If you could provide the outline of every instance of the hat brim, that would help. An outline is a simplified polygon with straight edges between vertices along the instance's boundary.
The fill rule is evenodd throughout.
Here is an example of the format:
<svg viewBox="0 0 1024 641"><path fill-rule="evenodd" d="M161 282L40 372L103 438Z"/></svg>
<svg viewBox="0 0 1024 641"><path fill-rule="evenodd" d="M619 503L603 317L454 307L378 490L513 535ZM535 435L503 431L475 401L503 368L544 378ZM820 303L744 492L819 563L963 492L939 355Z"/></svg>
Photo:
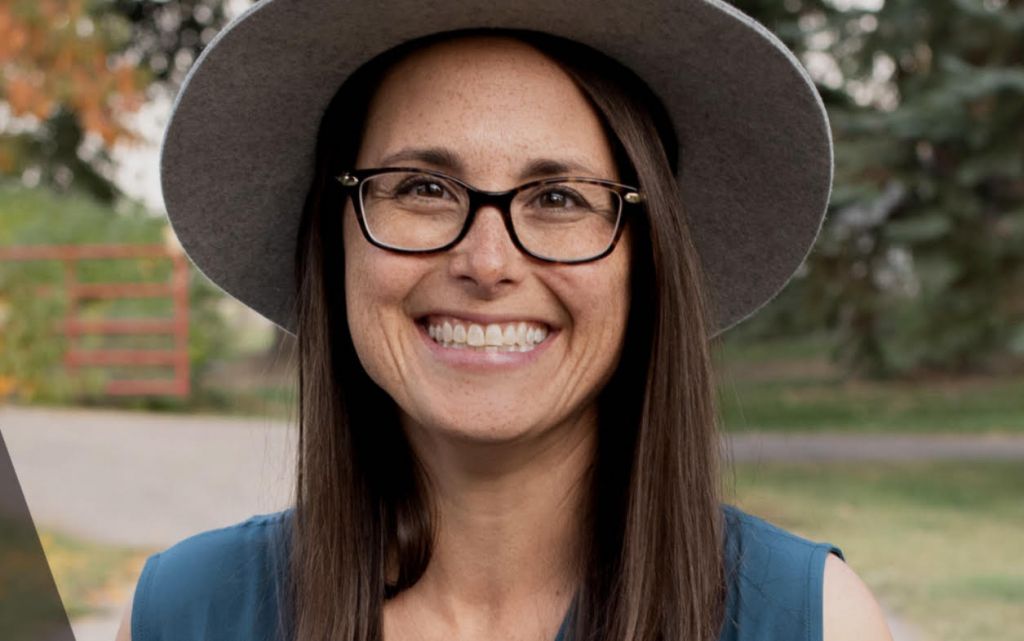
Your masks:
<svg viewBox="0 0 1024 641"><path fill-rule="evenodd" d="M514 3L473 0L432 3L404 0L261 0L218 33L191 68L175 100L161 149L161 187L171 226L191 260L216 285L290 333L295 334L293 262L301 211L313 175L316 138L323 113L340 85L359 65L397 44L429 33L482 26L534 29L573 39L601 50L634 70L664 103L679 136L679 182L688 220L711 291L716 335L756 312L780 291L807 256L821 228L832 187L834 150L826 112L814 84L793 54L761 24L720 0L647 0L639 4L605 0L518 0Z"/></svg>

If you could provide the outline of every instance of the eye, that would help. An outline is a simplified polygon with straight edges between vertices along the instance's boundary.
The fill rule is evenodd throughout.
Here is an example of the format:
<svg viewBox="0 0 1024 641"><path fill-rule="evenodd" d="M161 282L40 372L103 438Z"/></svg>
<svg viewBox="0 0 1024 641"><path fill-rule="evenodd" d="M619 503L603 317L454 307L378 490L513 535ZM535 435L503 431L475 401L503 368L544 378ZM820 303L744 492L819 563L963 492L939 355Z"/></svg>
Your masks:
<svg viewBox="0 0 1024 641"><path fill-rule="evenodd" d="M540 206L548 208L583 207L588 207L589 205L585 199L573 190L563 187L558 187L545 190L537 195L536 199Z"/></svg>
<svg viewBox="0 0 1024 641"><path fill-rule="evenodd" d="M451 193L446 184L432 177L423 175L405 179L395 190L395 196L409 196L429 198L443 198L446 194L451 196Z"/></svg>

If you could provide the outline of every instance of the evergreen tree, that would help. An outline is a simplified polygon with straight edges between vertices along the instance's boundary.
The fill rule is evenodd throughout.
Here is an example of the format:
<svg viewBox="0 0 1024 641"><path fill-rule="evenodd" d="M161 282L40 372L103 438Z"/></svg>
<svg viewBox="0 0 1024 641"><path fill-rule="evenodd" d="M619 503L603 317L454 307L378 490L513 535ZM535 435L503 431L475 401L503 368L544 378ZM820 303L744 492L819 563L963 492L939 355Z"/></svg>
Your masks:
<svg viewBox="0 0 1024 641"><path fill-rule="evenodd" d="M794 283L767 317L778 329L788 318L790 331L824 326L838 331L837 356L852 370L879 376L911 373L930 368L961 373L993 364L998 357L1024 354L1024 2L1009 0L937 0L927 3L900 0L809 2L790 0L783 2L748 1L735 4L774 29L812 70L830 112L836 146L837 173L830 212L818 244L808 259L805 276Z"/></svg>

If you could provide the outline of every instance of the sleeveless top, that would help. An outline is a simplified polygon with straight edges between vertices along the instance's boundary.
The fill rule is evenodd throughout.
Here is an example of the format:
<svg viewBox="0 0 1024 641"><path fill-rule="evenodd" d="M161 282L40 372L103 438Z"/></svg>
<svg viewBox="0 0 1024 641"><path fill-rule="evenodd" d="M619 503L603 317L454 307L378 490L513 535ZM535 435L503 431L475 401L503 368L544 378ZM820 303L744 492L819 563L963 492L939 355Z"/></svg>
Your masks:
<svg viewBox="0 0 1024 641"><path fill-rule="evenodd" d="M284 541L282 525L292 508L273 513L257 515L237 524L197 533L146 559L134 594L131 615L131 641L274 641L279 638L278 576L283 567L276 542ZM725 530L724 545L727 586L725 621L718 641L822 641L824 563L829 552L846 559L835 545L803 538L729 504L722 504ZM570 641L567 631L571 610L565 617L554 641Z"/></svg>

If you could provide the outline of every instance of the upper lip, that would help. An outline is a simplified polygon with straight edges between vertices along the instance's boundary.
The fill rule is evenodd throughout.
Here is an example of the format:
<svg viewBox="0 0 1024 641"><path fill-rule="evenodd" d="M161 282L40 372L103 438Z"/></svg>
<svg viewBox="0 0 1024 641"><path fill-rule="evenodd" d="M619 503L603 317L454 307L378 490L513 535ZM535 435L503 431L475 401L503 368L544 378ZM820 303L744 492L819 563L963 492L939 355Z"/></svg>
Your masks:
<svg viewBox="0 0 1024 641"><path fill-rule="evenodd" d="M530 314L480 314L447 309L437 309L418 314L415 318L421 320L432 315L441 316L451 316L482 325L493 324L500 324L514 322L531 322L545 325L552 329L558 328L555 323Z"/></svg>

